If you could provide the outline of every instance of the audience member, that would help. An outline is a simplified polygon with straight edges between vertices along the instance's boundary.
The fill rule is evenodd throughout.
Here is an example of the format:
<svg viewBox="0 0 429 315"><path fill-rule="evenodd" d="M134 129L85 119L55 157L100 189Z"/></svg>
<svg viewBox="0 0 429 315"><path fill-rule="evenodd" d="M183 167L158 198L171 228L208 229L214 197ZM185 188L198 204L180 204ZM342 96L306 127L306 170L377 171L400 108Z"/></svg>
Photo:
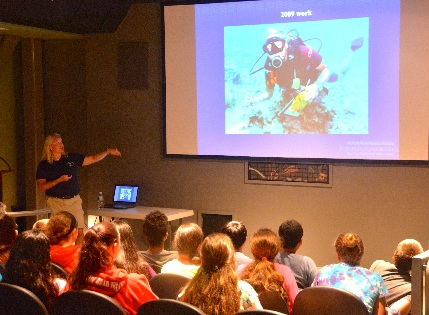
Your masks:
<svg viewBox="0 0 429 315"><path fill-rule="evenodd" d="M47 237L43 232L35 230L28 230L18 235L12 247L4 274L3 282L20 286L32 291L41 301L49 311L58 295L64 292L66 285L66 280L52 277L52 271L50 261L50 250L49 241Z"/></svg>
<svg viewBox="0 0 429 315"><path fill-rule="evenodd" d="M309 257L297 254L296 253L301 246L302 245L303 229L300 223L295 220L287 220L280 225L278 232L283 248L275 258L275 262L288 266L292 269L299 288L302 289L310 287L317 274L317 267L313 260Z"/></svg>
<svg viewBox="0 0 429 315"><path fill-rule="evenodd" d="M0 213L0 270L3 270L9 258L10 251L13 243L18 235L17 226L13 218L9 215L4 213ZM1 274L0 276L0 282L1 280Z"/></svg>
<svg viewBox="0 0 429 315"><path fill-rule="evenodd" d="M157 296L152 292L146 276L133 273L128 274L124 269L116 268L113 264L114 260L118 257L120 250L120 235L115 225L110 222L102 222L95 225L85 233L78 264L70 276L69 279L71 289L78 290L87 289L108 295L118 302L128 314L136 314L139 307L144 303L150 300L157 299Z"/></svg>
<svg viewBox="0 0 429 315"><path fill-rule="evenodd" d="M170 251L164 249L164 244L168 237L168 220L167 216L163 213L159 211L152 211L144 218L143 223L143 232L149 244L148 250L144 251L139 251L139 254L143 256L144 258L155 271L155 272L160 273L162 267L165 263L179 257L177 251Z"/></svg>
<svg viewBox="0 0 429 315"><path fill-rule="evenodd" d="M174 245L178 251L178 258L165 263L161 270L161 273L174 273L183 275L192 278L196 273L199 267L200 263L198 255L198 251L204 237L202 230L196 223L186 223L181 225L180 225L175 234L174 241Z"/></svg>
<svg viewBox="0 0 429 315"><path fill-rule="evenodd" d="M6 213L7 208L6 204L5 204L1 202L0 203L0 214L2 214Z"/></svg>
<svg viewBox="0 0 429 315"><path fill-rule="evenodd" d="M293 273L290 268L284 265L274 262L274 259L278 253L280 248L280 239L275 233L269 229L263 228L255 232L250 239L251 252L254 257L254 261L247 265L241 265L237 270L240 279L247 281L259 294L266 291L278 291L287 300L289 313L293 315L293 307L295 298L298 293L298 287Z"/></svg>
<svg viewBox="0 0 429 315"><path fill-rule="evenodd" d="M44 232L45 232L46 226L49 221L49 219L39 219L41 220L37 220L33 225L32 229L34 230L38 230Z"/></svg>
<svg viewBox="0 0 429 315"><path fill-rule="evenodd" d="M229 236L234 246L235 252L235 267L236 269L239 265L251 263L253 260L241 252L247 239L247 230L245 226L241 222L235 221L231 221L222 226L221 232Z"/></svg>
<svg viewBox="0 0 429 315"><path fill-rule="evenodd" d="M399 310L401 314L405 315L410 313L411 307L411 276L410 272L412 268L412 258L417 255L422 253L423 249L420 243L413 239L405 239L398 244L394 252L393 257L394 264L381 260L376 260L369 269L380 274L384 281L388 290L389 294L386 298L386 304L391 309Z"/></svg>
<svg viewBox="0 0 429 315"><path fill-rule="evenodd" d="M53 214L46 225L45 232L50 242L51 261L61 266L70 274L77 265L80 247L74 244L78 236L77 221L72 213L65 211L61 211Z"/></svg>
<svg viewBox="0 0 429 315"><path fill-rule="evenodd" d="M364 252L364 247L361 239L357 234L351 233L341 233L338 237L335 243L336 251L339 263L328 265L320 269L318 274L313 282L313 286L331 286L351 292L360 298L366 306L369 314L378 315L385 315L386 296L388 292L384 282L380 275L365 268L359 266L362 257Z"/></svg>
<svg viewBox="0 0 429 315"><path fill-rule="evenodd" d="M229 315L234 314L241 310L250 309L262 309L256 291L246 282L238 279L234 269L234 250L233 245L230 239L227 235L220 233L215 233L206 237L201 246L201 267L182 293L178 297L183 301L189 303L199 308L207 315Z"/></svg>
<svg viewBox="0 0 429 315"><path fill-rule="evenodd" d="M111 222L117 227L119 232L121 241L121 250L117 258L114 262L115 266L119 268L125 269L128 273L133 273L142 274L146 276L149 281L156 273L150 266L142 257L138 255L138 251L135 242L132 229L130 225L126 222L122 220L115 220Z"/></svg>

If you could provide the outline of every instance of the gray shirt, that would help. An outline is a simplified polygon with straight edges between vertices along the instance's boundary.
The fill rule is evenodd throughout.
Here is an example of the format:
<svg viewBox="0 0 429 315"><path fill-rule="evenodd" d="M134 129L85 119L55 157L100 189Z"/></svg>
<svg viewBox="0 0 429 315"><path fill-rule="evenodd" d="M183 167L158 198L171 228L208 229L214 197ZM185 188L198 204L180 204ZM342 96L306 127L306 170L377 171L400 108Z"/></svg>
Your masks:
<svg viewBox="0 0 429 315"><path fill-rule="evenodd" d="M275 257L275 262L288 266L292 269L299 289L310 287L312 283L318 272L318 270L313 260L309 257L301 255L290 253L285 252L281 252Z"/></svg>
<svg viewBox="0 0 429 315"><path fill-rule="evenodd" d="M149 265L153 268L156 273L160 273L162 266L167 262L178 258L178 252L176 251L170 251L164 250L158 253L154 253L147 251L139 251L138 254L142 256Z"/></svg>

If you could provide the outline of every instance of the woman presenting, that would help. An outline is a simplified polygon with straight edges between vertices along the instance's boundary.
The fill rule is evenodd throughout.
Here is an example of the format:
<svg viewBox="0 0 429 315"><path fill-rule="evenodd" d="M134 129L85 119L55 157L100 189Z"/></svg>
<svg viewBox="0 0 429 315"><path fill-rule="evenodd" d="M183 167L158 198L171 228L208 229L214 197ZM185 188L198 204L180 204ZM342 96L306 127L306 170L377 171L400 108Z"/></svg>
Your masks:
<svg viewBox="0 0 429 315"><path fill-rule="evenodd" d="M78 237L76 243L79 244L83 238L84 218L84 214L82 206L82 200L79 195L80 191L78 180L78 167L85 166L97 162L103 159L108 155L121 156L121 153L116 149L109 149L94 155L89 156L73 153L65 153L61 135L54 133L46 137L44 144L42 159L38 166L36 176L36 182L40 191L45 192L46 198L46 206L54 212L67 211L74 215L78 224Z"/></svg>

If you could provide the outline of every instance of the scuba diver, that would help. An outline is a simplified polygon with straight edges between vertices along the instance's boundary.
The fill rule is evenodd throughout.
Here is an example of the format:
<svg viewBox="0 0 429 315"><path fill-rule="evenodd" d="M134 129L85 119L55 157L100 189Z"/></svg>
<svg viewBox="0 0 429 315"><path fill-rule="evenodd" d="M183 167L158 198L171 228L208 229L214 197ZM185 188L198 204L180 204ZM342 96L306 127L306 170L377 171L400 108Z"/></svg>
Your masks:
<svg viewBox="0 0 429 315"><path fill-rule="evenodd" d="M328 91L324 85L327 82L336 82L340 75L344 75L348 70L353 52L363 46L363 38L359 38L353 41L351 45L352 52L347 59L347 63L339 73L330 71L319 53L321 46L317 50L306 44L300 37L296 30L292 30L284 34L275 30L271 30L262 48L264 52L257 62L266 54L268 55L265 62L264 67L250 73L253 74L264 68L265 74L266 91L258 96L253 98L253 101L258 102L270 99L273 95L274 89L277 84L280 88L285 106L280 113L288 109L292 115L300 115L305 106L312 102L323 90L327 95Z"/></svg>

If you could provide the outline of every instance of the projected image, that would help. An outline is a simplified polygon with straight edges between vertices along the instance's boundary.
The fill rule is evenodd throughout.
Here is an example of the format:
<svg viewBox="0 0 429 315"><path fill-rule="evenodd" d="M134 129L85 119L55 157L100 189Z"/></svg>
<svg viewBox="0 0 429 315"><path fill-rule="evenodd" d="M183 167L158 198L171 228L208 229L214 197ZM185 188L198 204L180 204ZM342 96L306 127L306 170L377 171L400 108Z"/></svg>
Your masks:
<svg viewBox="0 0 429 315"><path fill-rule="evenodd" d="M128 188L121 188L119 196L119 200L124 201L131 201L132 199L132 189Z"/></svg>
<svg viewBox="0 0 429 315"><path fill-rule="evenodd" d="M236 26L224 27L225 102L225 134L368 134L369 119L368 114L368 60L369 18L356 18L352 19Z"/></svg>

